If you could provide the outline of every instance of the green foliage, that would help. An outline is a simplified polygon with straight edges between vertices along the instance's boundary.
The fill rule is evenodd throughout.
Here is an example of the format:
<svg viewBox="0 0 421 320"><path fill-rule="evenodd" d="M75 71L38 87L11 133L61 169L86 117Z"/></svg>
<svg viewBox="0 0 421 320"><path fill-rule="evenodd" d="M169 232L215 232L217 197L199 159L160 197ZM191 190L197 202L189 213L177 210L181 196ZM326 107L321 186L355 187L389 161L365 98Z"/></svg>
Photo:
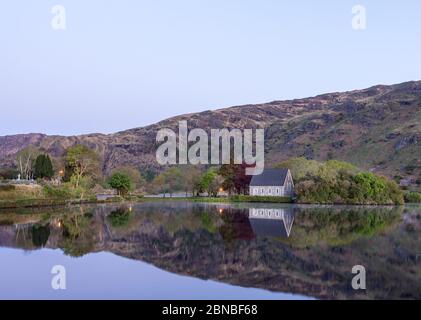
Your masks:
<svg viewBox="0 0 421 320"><path fill-rule="evenodd" d="M153 192L164 193L164 194L169 193L172 195L172 193L183 190L185 190L186 178L178 167L171 167L166 171L155 177L154 182L153 180L152 186Z"/></svg>
<svg viewBox="0 0 421 320"><path fill-rule="evenodd" d="M120 172L116 172L109 178L108 183L110 187L116 190L117 190L119 195L124 195L126 194L133 189L133 183L131 179L127 174Z"/></svg>
<svg viewBox="0 0 421 320"><path fill-rule="evenodd" d="M388 205L396 204L399 205L404 203L403 194L395 182L368 172L363 172L349 163L333 160L322 163L312 160L307 160L303 158L297 158L281 163L279 166L290 168L294 177L295 185L295 191L297 195L297 202L302 203L339 204L349 204Z"/></svg>
<svg viewBox="0 0 421 320"><path fill-rule="evenodd" d="M145 185L145 180L142 176L139 170L133 167L129 166L123 166L113 171L111 174L112 175L116 173L120 173L125 175L129 177L131 181L132 185L132 189L140 188Z"/></svg>
<svg viewBox="0 0 421 320"><path fill-rule="evenodd" d="M70 181L72 181L75 187L79 187L80 182L83 177L89 177L92 179L96 178L99 174L100 169L99 168L100 164L99 157L93 150L84 145L77 145L68 149L65 159L66 175L70 177Z"/></svg>
<svg viewBox="0 0 421 320"><path fill-rule="evenodd" d="M212 215L208 212L203 212L200 216L200 217L203 227L211 233L216 233L217 231L217 227L214 223L212 219Z"/></svg>
<svg viewBox="0 0 421 320"><path fill-rule="evenodd" d="M37 179L43 179L45 178L50 179L54 176L54 172L52 163L51 159L49 155L41 154L36 158L34 168L34 178Z"/></svg>
<svg viewBox="0 0 421 320"><path fill-rule="evenodd" d="M70 191L68 188L62 187L54 187L48 184L43 186L43 190L47 198L52 198L65 199L70 198Z"/></svg>
<svg viewBox="0 0 421 320"><path fill-rule="evenodd" d="M91 189L92 184L89 178L82 178L79 183L79 187L75 187L73 182L63 183L58 186L54 186L46 183L43 187L43 191L45 198L66 200L67 199L85 199L95 197Z"/></svg>
<svg viewBox="0 0 421 320"><path fill-rule="evenodd" d="M50 234L50 229L48 225L44 226L40 225L34 225L32 228L32 242L35 247L44 247L46 244L49 238Z"/></svg>
<svg viewBox="0 0 421 320"><path fill-rule="evenodd" d="M175 167L171 167L163 174L165 183L168 187L170 193L175 192L173 191L178 191L182 190L183 185L182 180L183 182L183 177L181 172L179 168Z"/></svg>
<svg viewBox="0 0 421 320"><path fill-rule="evenodd" d="M295 181L299 181L303 179L306 175L316 175L321 165L319 162L312 160L308 160L303 157L298 158L293 158L283 162L279 163L276 167L282 168L286 168L290 169L292 174Z"/></svg>
<svg viewBox="0 0 421 320"><path fill-rule="evenodd" d="M92 213L86 212L84 213L70 214L66 214L62 216L61 221L63 228L63 239L60 240L60 246L62 247L65 254L74 257L79 257L84 255L94 250L95 240L95 234L92 223Z"/></svg>
<svg viewBox="0 0 421 320"><path fill-rule="evenodd" d="M110 222L112 226L113 227L117 228L119 227L123 227L129 224L131 215L130 211L125 209L126 208L120 208L118 209L113 211L109 214L107 218Z"/></svg>
<svg viewBox="0 0 421 320"><path fill-rule="evenodd" d="M151 183L155 178L157 174L156 173L156 172L149 169L148 169L142 173L144 174L142 175L144 179L145 179L147 183Z"/></svg>
<svg viewBox="0 0 421 320"><path fill-rule="evenodd" d="M259 196L253 196L239 195L235 195L237 196L230 197L230 200L234 202L254 202L259 203L257 202L268 203L291 203L292 199L289 197L279 197Z"/></svg>
<svg viewBox="0 0 421 320"><path fill-rule="evenodd" d="M10 180L15 179L18 175L18 171L14 169L10 168L3 168L1 169L0 170L0 180Z"/></svg>
<svg viewBox="0 0 421 320"><path fill-rule="evenodd" d="M206 191L208 193L209 197L213 196L216 197L220 188L222 184L222 179L218 174L217 170L215 168L211 168L205 172L202 176L200 180L199 186L202 191Z"/></svg>
<svg viewBox="0 0 421 320"><path fill-rule="evenodd" d="M18 200L30 200L43 198L43 194L42 189L38 186L14 185L0 185L0 201L4 201L8 203L12 203Z"/></svg>
<svg viewBox="0 0 421 320"><path fill-rule="evenodd" d="M421 203L421 193L415 192L406 192L405 195L405 202L410 203Z"/></svg>
<svg viewBox="0 0 421 320"><path fill-rule="evenodd" d="M298 207L296 210L296 218L294 222L294 237L284 240L294 246L307 248L324 243L331 246L336 246L350 243L362 237L371 237L395 226L399 223L403 209L402 207L393 207L389 208L381 207L333 207Z"/></svg>

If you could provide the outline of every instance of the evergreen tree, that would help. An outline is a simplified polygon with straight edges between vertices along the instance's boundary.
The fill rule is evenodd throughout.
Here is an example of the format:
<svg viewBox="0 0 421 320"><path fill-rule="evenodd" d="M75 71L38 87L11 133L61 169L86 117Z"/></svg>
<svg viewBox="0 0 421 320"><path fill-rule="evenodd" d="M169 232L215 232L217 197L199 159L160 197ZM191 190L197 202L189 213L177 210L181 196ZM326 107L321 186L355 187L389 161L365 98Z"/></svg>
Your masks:
<svg viewBox="0 0 421 320"><path fill-rule="evenodd" d="M34 175L36 179L41 178L39 179L43 179L45 178L49 179L53 177L54 173L53 167L51 159L49 155L41 154L36 158L34 171Z"/></svg>

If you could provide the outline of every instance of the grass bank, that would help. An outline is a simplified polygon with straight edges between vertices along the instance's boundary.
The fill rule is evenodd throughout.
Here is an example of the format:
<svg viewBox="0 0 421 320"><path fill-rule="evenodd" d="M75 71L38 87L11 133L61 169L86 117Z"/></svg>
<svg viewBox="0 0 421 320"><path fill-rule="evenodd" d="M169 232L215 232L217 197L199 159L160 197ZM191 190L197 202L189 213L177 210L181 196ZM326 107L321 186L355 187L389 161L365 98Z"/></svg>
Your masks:
<svg viewBox="0 0 421 320"><path fill-rule="evenodd" d="M126 197L128 198L116 197L110 198L106 200L98 200L93 196L88 196L84 198L80 198L63 195L56 195L50 192L46 192L45 188L35 184L33 185L0 185L0 209L30 208L72 205L80 204L101 203L110 203L126 201L134 201L138 199L138 197Z"/></svg>
<svg viewBox="0 0 421 320"><path fill-rule="evenodd" d="M164 201L190 201L195 202L218 203L240 203L238 202L249 203L292 203L292 199L289 197L261 197L251 196L237 195L239 196L225 197L187 197L183 198L179 197L151 198L146 197L139 200L143 202Z"/></svg>

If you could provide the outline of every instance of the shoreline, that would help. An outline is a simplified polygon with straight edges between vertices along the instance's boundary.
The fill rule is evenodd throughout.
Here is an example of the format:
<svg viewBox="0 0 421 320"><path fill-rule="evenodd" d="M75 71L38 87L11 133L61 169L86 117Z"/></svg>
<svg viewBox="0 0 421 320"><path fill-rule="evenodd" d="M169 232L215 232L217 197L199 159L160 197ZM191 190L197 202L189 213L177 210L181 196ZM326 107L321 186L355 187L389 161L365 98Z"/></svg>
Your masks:
<svg viewBox="0 0 421 320"><path fill-rule="evenodd" d="M402 205L378 204L346 204L324 203L299 203L295 202L290 199L281 198L279 199L271 199L272 201L265 199L248 198L238 197L225 198L203 197L141 197L133 199L127 198L116 198L104 200L88 199L81 200L79 199L29 199L10 201L0 201L0 210L5 209L36 208L59 207L75 205L94 204L133 203L154 202L177 201L184 201L202 203L223 203L228 204L243 203L276 204L316 205L325 206L369 206L378 207L383 206L396 207L414 204L418 203L406 203Z"/></svg>

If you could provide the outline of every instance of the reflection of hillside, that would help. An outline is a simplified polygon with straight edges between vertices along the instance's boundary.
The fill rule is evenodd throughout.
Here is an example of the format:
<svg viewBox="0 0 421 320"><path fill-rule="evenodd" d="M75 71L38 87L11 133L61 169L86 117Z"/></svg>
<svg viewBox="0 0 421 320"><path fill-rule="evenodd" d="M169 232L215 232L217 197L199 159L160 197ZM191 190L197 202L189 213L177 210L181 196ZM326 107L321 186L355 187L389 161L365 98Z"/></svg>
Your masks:
<svg viewBox="0 0 421 320"><path fill-rule="evenodd" d="M187 203L145 203L131 208L112 206L85 207L72 214L55 215L39 224L49 228L49 233L44 229L38 229L38 234L34 237L33 225L29 224L18 230L14 225L0 226L0 245L30 249L42 246L63 249L67 254L79 256L89 252L109 251L121 256L148 262L169 271L205 279L212 279L241 286L262 288L277 291L299 293L324 298L357 298L356 294L350 287L352 265L362 264L369 270L370 278L368 296L378 298L421 297L420 271L417 267L416 253L421 251L421 227L413 222L409 231L406 224L401 222L401 209L371 208L341 208L341 210L300 207L294 208L294 222L290 238L286 239L257 234L249 218L250 208L235 208L228 206L203 205ZM416 220L417 212L405 212L410 217Z"/></svg>

